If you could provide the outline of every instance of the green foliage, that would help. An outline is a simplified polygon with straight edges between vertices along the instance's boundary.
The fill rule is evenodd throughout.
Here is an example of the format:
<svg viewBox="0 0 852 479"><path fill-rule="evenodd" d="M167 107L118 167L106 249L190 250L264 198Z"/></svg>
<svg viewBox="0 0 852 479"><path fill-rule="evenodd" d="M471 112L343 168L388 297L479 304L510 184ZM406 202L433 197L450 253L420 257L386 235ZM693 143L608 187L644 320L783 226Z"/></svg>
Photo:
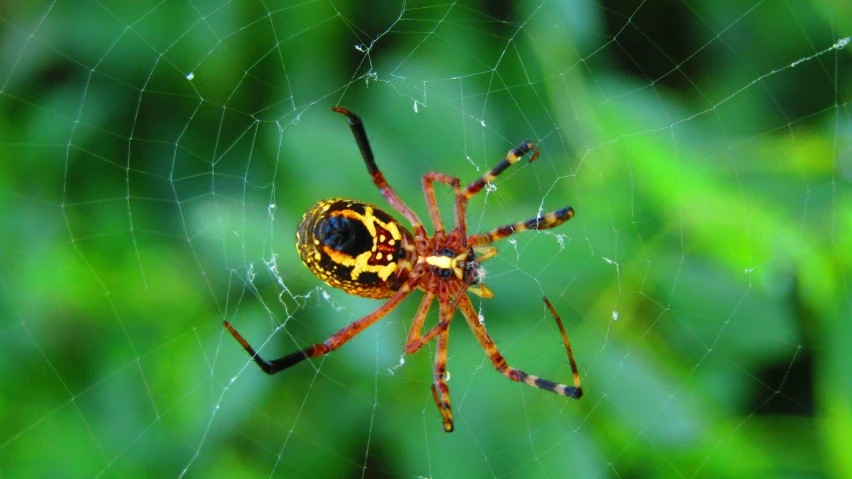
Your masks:
<svg viewBox="0 0 852 479"><path fill-rule="evenodd" d="M852 343L852 187L850 92L852 13L842 2L517 2L511 5L433 2L246 2L14 2L0 6L0 418L0 477L597 477L851 477L852 379L846 347ZM344 118L330 111L339 104L362 116L381 169L406 202L425 219L420 175L437 170L471 182L525 138L537 142L542 152L536 163L516 165L470 205L468 227L482 231L572 204L578 216L553 232L520 234L498 245L502 253L486 265L494 300L474 301L510 364L549 379L569 381L570 372L555 325L539 299L546 294L565 320L587 395L577 402L509 382L496 373L458 316L451 331L449 371L457 431L445 435L430 393L432 348L399 360L419 294L340 350L272 377L262 375L220 323L226 318L268 358L320 341L380 304L326 288L300 264L293 242L302 212L321 198L349 197L386 207L366 173ZM448 219L452 196L441 189L439 199Z"/></svg>

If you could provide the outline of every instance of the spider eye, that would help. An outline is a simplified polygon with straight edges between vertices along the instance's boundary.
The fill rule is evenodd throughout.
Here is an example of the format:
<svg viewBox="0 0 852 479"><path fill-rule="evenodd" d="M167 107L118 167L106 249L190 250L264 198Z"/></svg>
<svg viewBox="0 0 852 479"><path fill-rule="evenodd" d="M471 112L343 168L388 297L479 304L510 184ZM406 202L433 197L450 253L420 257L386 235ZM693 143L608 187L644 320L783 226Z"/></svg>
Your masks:
<svg viewBox="0 0 852 479"><path fill-rule="evenodd" d="M316 234L318 239L325 245L335 250L354 255L362 252L372 247L372 238L366 228L362 223L352 219L341 216L331 216L320 219L316 228Z"/></svg>

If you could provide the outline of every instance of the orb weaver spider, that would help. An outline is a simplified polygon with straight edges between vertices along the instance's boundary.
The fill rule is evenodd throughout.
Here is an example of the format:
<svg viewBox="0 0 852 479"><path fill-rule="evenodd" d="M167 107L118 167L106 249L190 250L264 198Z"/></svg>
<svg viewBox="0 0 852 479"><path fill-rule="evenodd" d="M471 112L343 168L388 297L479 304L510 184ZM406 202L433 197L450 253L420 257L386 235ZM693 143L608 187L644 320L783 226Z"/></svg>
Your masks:
<svg viewBox="0 0 852 479"><path fill-rule="evenodd" d="M443 429L451 433L454 427L446 376L448 328L456 308L460 310L481 346L497 370L509 379L575 399L582 397L579 374L563 324L548 300L542 298L557 322L569 357L574 386L562 385L524 372L509 366L486 330L466 292L471 292L483 298L491 298L494 294L480 282L485 274L479 263L497 254L496 248L487 246L516 232L554 228L573 217L574 211L570 206L544 215L479 234L466 235L466 208L468 200L532 149L531 163L540 154L533 143L526 141L509 151L504 159L487 173L463 189L458 178L435 172L426 173L422 178L422 186L430 218L434 226L434 234L430 237L420 219L398 196L378 168L361 119L347 109L336 107L332 110L345 115L372 180L386 201L412 224L413 234L378 207L354 200L332 199L319 201L305 213L297 231L297 249L304 264L319 278L329 285L358 296L388 300L374 312L346 326L325 341L270 361L264 360L226 320L224 325L265 373L272 375L308 359L326 354L338 348L394 309L415 289L422 289L424 294L407 336L404 352L411 355L435 338L436 346L433 373L432 394L443 419ZM436 181L452 186L455 195L454 228L447 234L440 216L433 185ZM430 305L436 297L439 305L439 322L423 335L422 330Z"/></svg>

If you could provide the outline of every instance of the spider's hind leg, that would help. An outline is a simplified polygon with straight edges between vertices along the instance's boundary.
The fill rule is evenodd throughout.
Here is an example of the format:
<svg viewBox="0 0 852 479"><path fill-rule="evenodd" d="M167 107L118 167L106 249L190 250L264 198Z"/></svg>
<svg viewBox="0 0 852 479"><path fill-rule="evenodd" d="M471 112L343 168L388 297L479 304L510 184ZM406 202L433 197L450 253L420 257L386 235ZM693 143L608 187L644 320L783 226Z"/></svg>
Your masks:
<svg viewBox="0 0 852 479"><path fill-rule="evenodd" d="M350 128L358 146L368 171L375 185L379 189L380 193L391 206L410 222L415 232L425 234L425 230L419 218L401 199L395 191L388 183L376 164L374 155L361 118L357 115L342 107L332 107L333 111L347 116Z"/></svg>
<svg viewBox="0 0 852 479"><path fill-rule="evenodd" d="M413 290L414 285L420 279L415 276L409 279L409 283L404 283L397 293L375 311L360 319L351 323L330 337L325 342L313 345L280 358L271 360L264 360L235 329L226 321L222 321L225 327L247 352L255 363L267 374L272 375L295 365L309 358L316 357L326 354L338 348L391 311Z"/></svg>
<svg viewBox="0 0 852 479"><path fill-rule="evenodd" d="M509 366L486 330L483 324L479 322L478 316L469 298L464 294L459 300L457 305L480 344L485 351L495 368L502 374L513 381L522 382L531 386L549 391L559 395L579 399L583 393L580 383L579 376L567 338L558 316L555 316L558 324L563 332L563 337L568 353L574 380L574 386L564 385L526 373L518 369Z"/></svg>

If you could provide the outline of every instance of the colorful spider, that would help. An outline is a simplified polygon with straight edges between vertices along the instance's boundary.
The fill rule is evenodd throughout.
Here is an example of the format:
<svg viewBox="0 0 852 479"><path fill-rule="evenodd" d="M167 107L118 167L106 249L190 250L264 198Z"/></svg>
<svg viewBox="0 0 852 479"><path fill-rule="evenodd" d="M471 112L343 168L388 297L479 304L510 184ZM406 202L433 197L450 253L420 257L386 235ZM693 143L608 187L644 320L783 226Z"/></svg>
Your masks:
<svg viewBox="0 0 852 479"><path fill-rule="evenodd" d="M443 418L444 431L453 431L453 421L446 375L448 328L456 308L460 310L477 339L496 369L509 379L573 398L583 396L579 376L567 336L561 321L549 302L544 298L560 329L572 369L574 386L563 385L525 373L508 365L486 330L466 292L490 299L494 294L481 283L483 272L480 263L496 254L497 248L486 246L519 231L551 229L570 219L575 214L571 206L525 221L500 227L486 233L467 235L465 213L468 200L508 167L532 150L531 162L539 156L536 146L528 141L509 151L505 159L486 174L461 190L459 179L435 172L426 173L422 178L423 190L435 234L430 237L420 219L399 197L378 169L360 117L343 108L334 107L333 111L346 115L351 129L373 181L386 201L412 224L413 234L376 206L353 200L331 199L318 202L305 213L297 233L297 248L304 264L317 276L331 286L359 296L389 299L373 313L348 325L324 342L270 361L264 360L226 320L224 325L265 373L272 375L310 358L326 354L338 348L391 311L415 289L423 289L424 295L405 341L404 353L412 354L437 337L433 374L432 393ZM455 227L447 234L441 221L433 186L434 182L445 183L453 188L455 196ZM436 297L439 305L439 322L421 336L430 305Z"/></svg>

